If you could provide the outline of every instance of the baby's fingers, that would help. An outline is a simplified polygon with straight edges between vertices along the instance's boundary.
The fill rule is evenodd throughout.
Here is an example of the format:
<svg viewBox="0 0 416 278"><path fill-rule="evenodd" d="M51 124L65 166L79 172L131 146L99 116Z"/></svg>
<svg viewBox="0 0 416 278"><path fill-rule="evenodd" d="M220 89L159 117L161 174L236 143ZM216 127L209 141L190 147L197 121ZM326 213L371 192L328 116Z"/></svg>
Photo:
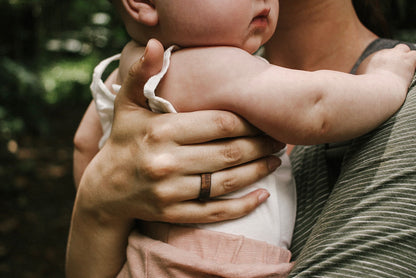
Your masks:
<svg viewBox="0 0 416 278"><path fill-rule="evenodd" d="M404 55L403 58L406 62L410 62L412 65L416 64L416 50L412 50L407 44L397 44L393 49L393 50L401 53Z"/></svg>
<svg viewBox="0 0 416 278"><path fill-rule="evenodd" d="M399 44L397 45L392 49L402 51L404 52L408 52L411 51L410 47L408 45L404 44Z"/></svg>
<svg viewBox="0 0 416 278"><path fill-rule="evenodd" d="M408 58L411 63L412 63L414 69L416 66L416 50L411 50L407 55L407 60Z"/></svg>

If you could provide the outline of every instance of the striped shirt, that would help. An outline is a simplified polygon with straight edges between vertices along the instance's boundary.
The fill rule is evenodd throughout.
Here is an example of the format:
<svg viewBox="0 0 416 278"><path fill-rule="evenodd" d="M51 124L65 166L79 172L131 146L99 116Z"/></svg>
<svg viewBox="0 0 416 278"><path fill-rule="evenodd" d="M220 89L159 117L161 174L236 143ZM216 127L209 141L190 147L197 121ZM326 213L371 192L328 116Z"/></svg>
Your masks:
<svg viewBox="0 0 416 278"><path fill-rule="evenodd" d="M401 109L380 127L365 135L346 143L339 161L340 168L334 170L334 162L328 159L328 149L327 145L305 146L297 146L291 156L294 174L296 179L298 198L297 218L292 245L292 250L296 265L290 277L416 277L416 82L414 78L405 102ZM359 60L357 65L370 54L380 49L393 47L397 42L380 38L370 45Z"/></svg>

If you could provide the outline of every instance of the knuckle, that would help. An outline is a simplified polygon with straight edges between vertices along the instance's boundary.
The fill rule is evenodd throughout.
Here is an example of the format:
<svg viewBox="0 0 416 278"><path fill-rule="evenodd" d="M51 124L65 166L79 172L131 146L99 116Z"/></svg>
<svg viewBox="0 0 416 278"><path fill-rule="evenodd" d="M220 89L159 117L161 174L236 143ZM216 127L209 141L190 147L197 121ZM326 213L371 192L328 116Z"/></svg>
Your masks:
<svg viewBox="0 0 416 278"><path fill-rule="evenodd" d="M238 145L230 143L231 144L226 144L222 150L221 153L224 159L224 162L230 165L233 165L239 162L243 158L243 154L241 149Z"/></svg>
<svg viewBox="0 0 416 278"><path fill-rule="evenodd" d="M227 215L226 211L220 208L219 208L209 214L209 220L213 222L221 221L225 219L227 219Z"/></svg>
<svg viewBox="0 0 416 278"><path fill-rule="evenodd" d="M166 186L157 186L153 188L152 192L153 200L159 209L159 212L163 214L164 213L163 209L160 208L164 207L162 205L167 203L169 201L170 193Z"/></svg>
<svg viewBox="0 0 416 278"><path fill-rule="evenodd" d="M155 216L155 221L159 221L169 223L176 223L180 222L181 218L178 218L178 215L174 206L170 205L169 203L161 202L158 205L157 213L156 211Z"/></svg>
<svg viewBox="0 0 416 278"><path fill-rule="evenodd" d="M167 177L171 175L177 169L176 164L174 156L170 154L164 153L162 154L154 155L153 154L151 158L145 159L141 166L141 173L147 177L152 180L159 180Z"/></svg>
<svg viewBox="0 0 416 278"><path fill-rule="evenodd" d="M238 189L237 184L238 184L238 180L233 176L227 176L223 181L221 184L222 188L223 188L224 192L231 192L237 189Z"/></svg>
<svg viewBox="0 0 416 278"><path fill-rule="evenodd" d="M149 200L148 207L150 212L145 216L149 218L144 220L150 221L164 221L168 222L167 220L173 218L170 216L169 203L169 199L167 194L165 190L161 189L156 186L153 189L146 193L146 199Z"/></svg>
<svg viewBox="0 0 416 278"><path fill-rule="evenodd" d="M236 128L238 124L238 120L237 116L231 113L217 113L215 116L214 121L218 130L223 134L228 134L233 132Z"/></svg>
<svg viewBox="0 0 416 278"><path fill-rule="evenodd" d="M142 67L141 63L133 63L133 66L132 64L128 71L128 78L131 79L136 79L137 74L141 72L141 67Z"/></svg>
<svg viewBox="0 0 416 278"><path fill-rule="evenodd" d="M151 216L149 219L145 219L145 220L150 221L165 221L166 217L166 210L161 203L155 202L153 203Z"/></svg>
<svg viewBox="0 0 416 278"><path fill-rule="evenodd" d="M144 138L145 142L150 145L162 142L170 133L170 129L172 129L168 126L170 125L164 124L155 123L155 124L147 126L146 131Z"/></svg>

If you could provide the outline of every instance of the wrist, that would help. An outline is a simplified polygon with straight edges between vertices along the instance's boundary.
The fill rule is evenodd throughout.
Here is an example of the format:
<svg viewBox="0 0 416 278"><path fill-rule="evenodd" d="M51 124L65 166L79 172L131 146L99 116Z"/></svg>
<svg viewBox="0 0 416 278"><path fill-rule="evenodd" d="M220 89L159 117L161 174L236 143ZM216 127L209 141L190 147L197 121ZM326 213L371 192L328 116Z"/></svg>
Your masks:
<svg viewBox="0 0 416 278"><path fill-rule="evenodd" d="M117 186L115 184L112 173L116 171L115 167L112 165L118 165L115 163L106 163L106 159L102 157L103 152L99 152L99 153L86 169L80 183L76 199L75 207L78 212L87 221L103 228L106 227L118 227L122 229L130 229L130 228L134 222L134 218L125 212L126 207L122 200L115 191Z"/></svg>
<svg viewBox="0 0 416 278"><path fill-rule="evenodd" d="M67 249L66 269L67 277L115 277L124 262L128 236L132 228L133 220L121 217L102 209L102 204L92 197L92 193L87 190L88 176L80 183L82 185L78 191L73 213Z"/></svg>

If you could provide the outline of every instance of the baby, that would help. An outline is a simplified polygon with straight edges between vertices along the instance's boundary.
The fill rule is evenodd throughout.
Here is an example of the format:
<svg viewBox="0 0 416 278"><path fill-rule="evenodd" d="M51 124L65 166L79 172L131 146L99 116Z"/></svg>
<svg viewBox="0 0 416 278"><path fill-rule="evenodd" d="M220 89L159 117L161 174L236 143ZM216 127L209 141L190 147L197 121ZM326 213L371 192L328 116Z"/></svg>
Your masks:
<svg viewBox="0 0 416 278"><path fill-rule="evenodd" d="M115 83L122 84L130 66L141 57L140 47L152 38L158 39L166 49L163 70L147 82L144 93L152 110L158 112L182 112L211 109L233 111L264 132L279 141L295 144L312 144L345 140L364 134L377 126L394 113L403 102L412 77L409 73L416 65L416 55L404 46L375 54L357 76L331 71L304 72L274 66L255 56L251 55L273 35L277 22L279 5L277 0L113 0L123 19L127 30L133 41L126 45L122 53L104 61L96 68L91 87L104 134L99 144L103 146L110 133L115 95L104 84L101 79L102 73L109 63L120 58L120 63ZM136 234L136 241L130 241L127 255L129 260L123 270L135 277L196 277L216 276L227 277L278 277L286 275L291 269L289 248L296 214L296 197L290 162L286 154L281 151L282 166L272 174L254 185L222 198L237 198L257 188L266 188L270 194L270 198L251 214L239 219L219 223L207 224L180 225L141 222L141 232L156 240L149 242L148 238ZM88 121L93 129L97 129L98 122ZM184 72L192 72L192 76L184 76Z"/></svg>

